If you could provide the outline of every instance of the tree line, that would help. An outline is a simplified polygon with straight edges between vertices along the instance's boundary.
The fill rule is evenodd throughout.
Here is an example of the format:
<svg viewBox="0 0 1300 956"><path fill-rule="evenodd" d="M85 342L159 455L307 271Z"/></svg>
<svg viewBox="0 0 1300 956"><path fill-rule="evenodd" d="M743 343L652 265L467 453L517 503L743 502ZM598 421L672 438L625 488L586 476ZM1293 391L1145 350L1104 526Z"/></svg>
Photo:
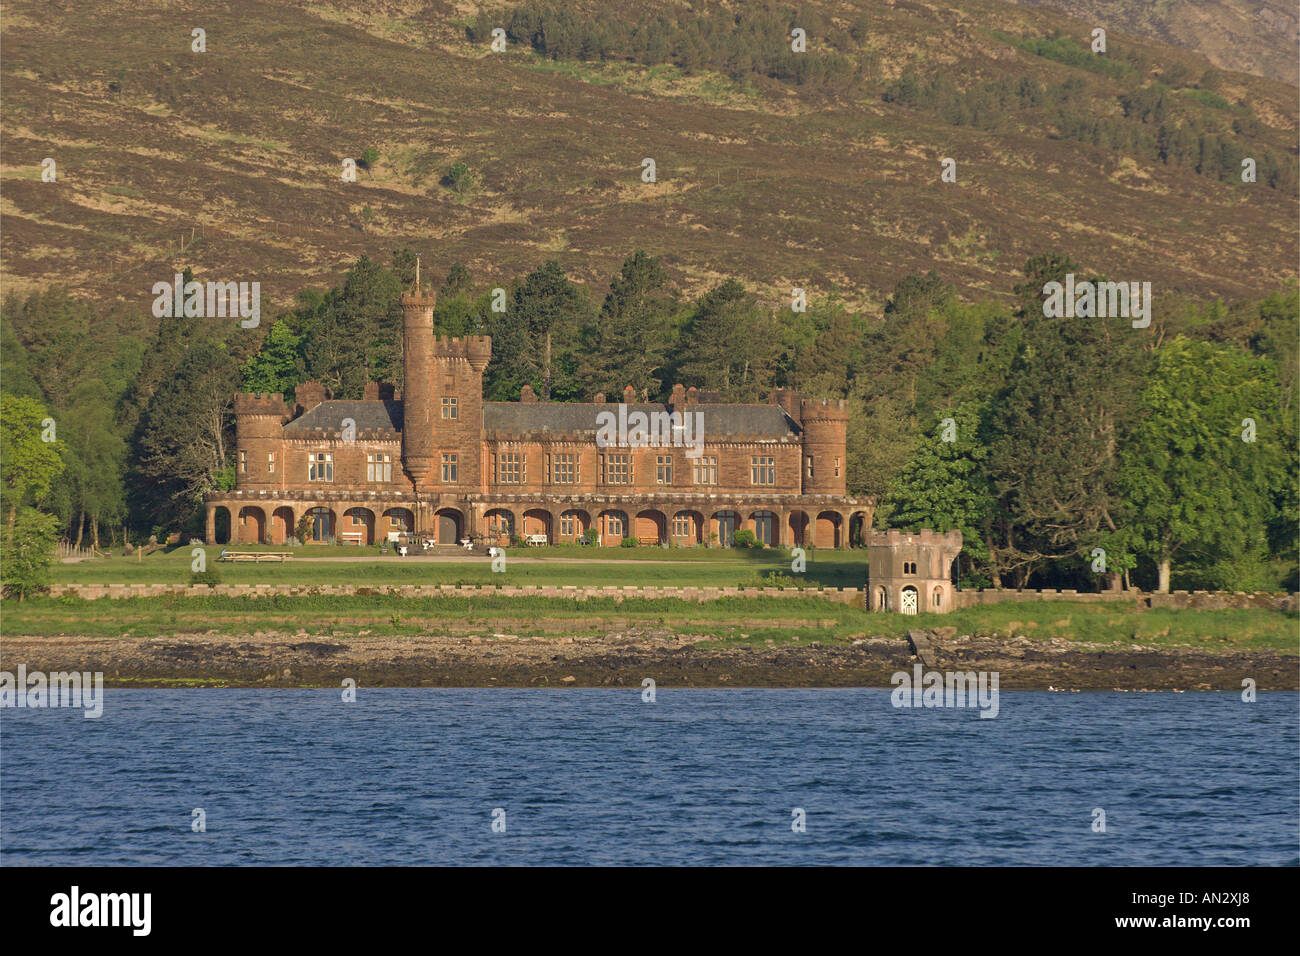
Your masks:
<svg viewBox="0 0 1300 956"><path fill-rule="evenodd" d="M636 250L601 290L572 281L555 259L503 285L455 263L436 286L435 333L493 336L493 358L485 374L485 399L516 401L524 384L553 401L585 401L602 392L614 399L628 385L647 400L664 400L674 383L700 387L725 402L764 402L774 387L849 401L849 491L878 498L877 526L963 530L962 579L965 585L1094 587L1104 584L1245 589L1296 587L1297 543L1297 291L1295 282L1258 302L1224 304L1160 294L1148 329L1133 329L1127 319L1044 319L1043 284L1085 272L1066 255L1051 252L1030 260L1009 298L964 302L936 272L902 278L878 312L854 310L833 290L796 312L789 300L767 301L733 277L693 297L682 294L658 257ZM229 323L167 317L154 321L118 307L103 309L56 289L6 301L0 315L3 338L3 493L7 541L47 519L44 533L102 549L177 530L202 533L204 492L234 487L233 394L237 391L292 394L301 381L321 381L339 398L360 398L368 380L402 385L401 293L414 281L415 253L402 247L386 265L362 256L332 288L308 290L257 332Z"/></svg>

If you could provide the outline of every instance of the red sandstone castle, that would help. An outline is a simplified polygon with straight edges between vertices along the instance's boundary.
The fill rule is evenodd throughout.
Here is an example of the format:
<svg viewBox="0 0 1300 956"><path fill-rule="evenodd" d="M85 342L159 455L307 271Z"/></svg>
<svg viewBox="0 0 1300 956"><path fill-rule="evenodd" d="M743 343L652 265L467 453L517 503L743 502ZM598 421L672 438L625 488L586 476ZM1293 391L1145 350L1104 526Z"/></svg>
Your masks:
<svg viewBox="0 0 1300 956"><path fill-rule="evenodd" d="M445 546L468 540L499 544L518 534L553 543L576 541L594 528L599 545L619 545L629 536L644 544L730 544L737 529L748 528L765 544L846 547L871 526L874 501L846 496L846 409L844 401L804 401L791 391L775 391L766 405L700 403L696 390L674 386L668 404L638 403L631 387L624 391L622 409L598 394L594 403L540 402L527 386L518 402L483 402L481 380L492 355L489 337L446 338L433 335L433 297L418 290L403 295L405 395L396 396L391 385L369 383L363 400L331 400L320 383L299 384L293 409L277 394L236 394L237 489L207 494L207 541L281 544L294 534L303 515L310 517L310 538L368 545L396 534L422 534ZM601 439L600 425L617 415L633 421L639 411L646 419L672 422L671 431L633 434L628 442ZM693 446L679 441L683 421L696 425Z"/></svg>

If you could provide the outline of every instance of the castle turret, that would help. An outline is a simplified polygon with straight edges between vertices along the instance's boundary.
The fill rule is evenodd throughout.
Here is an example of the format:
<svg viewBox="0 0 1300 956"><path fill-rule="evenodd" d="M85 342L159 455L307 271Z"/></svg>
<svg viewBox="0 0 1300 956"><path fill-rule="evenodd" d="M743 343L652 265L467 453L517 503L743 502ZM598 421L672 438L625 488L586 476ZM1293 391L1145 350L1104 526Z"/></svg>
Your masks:
<svg viewBox="0 0 1300 956"><path fill-rule="evenodd" d="M239 489L280 487L283 483L284 465L281 453L283 424L290 419L290 410L280 393L236 393L234 403L237 455L236 484Z"/></svg>
<svg viewBox="0 0 1300 956"><path fill-rule="evenodd" d="M402 451L404 468L416 485L424 485L435 467L437 451L434 436L435 413L433 395L434 338L433 323L434 297L418 288L403 294L400 301L403 312L404 376Z"/></svg>
<svg viewBox="0 0 1300 956"><path fill-rule="evenodd" d="M802 491L806 494L846 495L846 460L848 409L846 400L805 400L800 401L797 421L801 422L803 429Z"/></svg>

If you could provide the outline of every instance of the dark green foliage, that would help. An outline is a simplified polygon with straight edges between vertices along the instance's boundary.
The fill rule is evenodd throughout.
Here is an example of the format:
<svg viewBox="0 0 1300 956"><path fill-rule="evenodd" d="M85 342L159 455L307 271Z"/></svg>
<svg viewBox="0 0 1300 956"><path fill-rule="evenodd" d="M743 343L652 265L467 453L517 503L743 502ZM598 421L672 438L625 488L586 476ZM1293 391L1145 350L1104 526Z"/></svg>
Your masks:
<svg viewBox="0 0 1300 956"><path fill-rule="evenodd" d="M845 45L846 37L814 10L794 12L771 3L742 5L735 10L683 7L635 17L607 17L545 3L527 3L511 9L504 19L508 39L554 60L606 61L619 60L647 65L673 64L688 73L713 71L742 83L761 78L827 92L854 90L863 78L863 70L856 61L857 41ZM797 26L807 31L807 50L801 54L792 52L790 31ZM467 32L471 41L487 40L492 25L480 19Z"/></svg>

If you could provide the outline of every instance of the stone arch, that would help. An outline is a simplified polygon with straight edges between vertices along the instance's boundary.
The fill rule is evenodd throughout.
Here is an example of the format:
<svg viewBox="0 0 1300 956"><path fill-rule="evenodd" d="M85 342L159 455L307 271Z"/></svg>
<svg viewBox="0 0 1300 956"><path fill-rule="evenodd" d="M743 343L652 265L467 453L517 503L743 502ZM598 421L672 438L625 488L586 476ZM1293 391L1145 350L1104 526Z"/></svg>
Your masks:
<svg viewBox="0 0 1300 956"><path fill-rule="evenodd" d="M948 610L945 604L945 595L943 586L935 586L932 590L929 611L935 613L940 613Z"/></svg>
<svg viewBox="0 0 1300 956"><path fill-rule="evenodd" d="M310 509L307 514L312 520L311 530L309 532L311 540L317 542L325 542L333 539L337 533L337 524L334 513L331 509L318 506Z"/></svg>
<svg viewBox="0 0 1300 956"><path fill-rule="evenodd" d="M653 544L659 544L667 540L667 521L663 512L657 509L644 509L636 515L633 534L637 537L640 543L649 544L653 538Z"/></svg>
<svg viewBox="0 0 1300 956"><path fill-rule="evenodd" d="M292 507L286 506L279 506L273 510L270 532L270 543L277 545L281 545L296 534L296 518Z"/></svg>
<svg viewBox="0 0 1300 956"><path fill-rule="evenodd" d="M626 512L619 509L607 509L600 513L597 520L597 526L599 537L599 543L604 546L616 546L621 544L623 538L630 535L628 517Z"/></svg>
<svg viewBox="0 0 1300 956"><path fill-rule="evenodd" d="M743 527L740 516L737 512L726 510L714 513L710 520L711 534L716 535L718 545L722 547L731 547L734 543L734 535L736 531Z"/></svg>
<svg viewBox="0 0 1300 956"><path fill-rule="evenodd" d="M855 548L864 546L870 526L870 515L865 511L856 511L849 514L848 525L849 532L846 546Z"/></svg>
<svg viewBox="0 0 1300 956"><path fill-rule="evenodd" d="M764 545L769 547L779 542L779 517L773 512L766 510L757 510L750 515L747 523L748 527L754 532L756 539Z"/></svg>
<svg viewBox="0 0 1300 956"><path fill-rule="evenodd" d="M344 512L342 525L339 529L338 536L345 544L369 545L374 543L374 531L375 517L373 511L367 508L357 506L348 509Z"/></svg>
<svg viewBox="0 0 1300 956"><path fill-rule="evenodd" d="M555 541L575 542L581 538L591 525L590 513L582 509L566 509L561 512L557 526Z"/></svg>
<svg viewBox="0 0 1300 956"><path fill-rule="evenodd" d="M489 543L501 546L509 545L509 539L517 533L517 522L512 510L497 507L489 509L484 516L485 535Z"/></svg>
<svg viewBox="0 0 1300 956"><path fill-rule="evenodd" d="M414 514L410 509L399 507L385 509L382 516L383 522L381 529L384 538L391 540L399 535L414 532Z"/></svg>
<svg viewBox="0 0 1300 956"><path fill-rule="evenodd" d="M212 527L212 544L226 544L231 542L232 524L230 509L226 506L218 505L213 508Z"/></svg>
<svg viewBox="0 0 1300 956"><path fill-rule="evenodd" d="M698 544L702 542L704 519L700 512L688 509L678 511L674 514L670 531L672 540L681 543Z"/></svg>
<svg viewBox="0 0 1300 956"><path fill-rule="evenodd" d="M807 513L801 510L791 511L787 518L790 540L794 545L805 546L811 543L809 539L809 519Z"/></svg>
<svg viewBox="0 0 1300 956"><path fill-rule="evenodd" d="M555 543L552 531L552 515L547 509L535 508L524 511L521 534L525 536L532 534L545 534L549 543Z"/></svg>
<svg viewBox="0 0 1300 956"><path fill-rule="evenodd" d="M465 525L463 513L458 509L446 507L438 509L435 513L435 543L442 545L456 545L465 535L464 531Z"/></svg>
<svg viewBox="0 0 1300 956"><path fill-rule="evenodd" d="M820 548L841 548L841 517L838 512L828 511L823 511L816 516L814 534L816 546Z"/></svg>
<svg viewBox="0 0 1300 956"><path fill-rule="evenodd" d="M888 589L884 586L878 586L875 590L875 604L874 609L878 611L889 611L889 594Z"/></svg>
<svg viewBox="0 0 1300 956"><path fill-rule="evenodd" d="M266 529L265 511L259 506L247 505L240 509L236 526L234 530L235 543L248 544L258 544L263 543Z"/></svg>

